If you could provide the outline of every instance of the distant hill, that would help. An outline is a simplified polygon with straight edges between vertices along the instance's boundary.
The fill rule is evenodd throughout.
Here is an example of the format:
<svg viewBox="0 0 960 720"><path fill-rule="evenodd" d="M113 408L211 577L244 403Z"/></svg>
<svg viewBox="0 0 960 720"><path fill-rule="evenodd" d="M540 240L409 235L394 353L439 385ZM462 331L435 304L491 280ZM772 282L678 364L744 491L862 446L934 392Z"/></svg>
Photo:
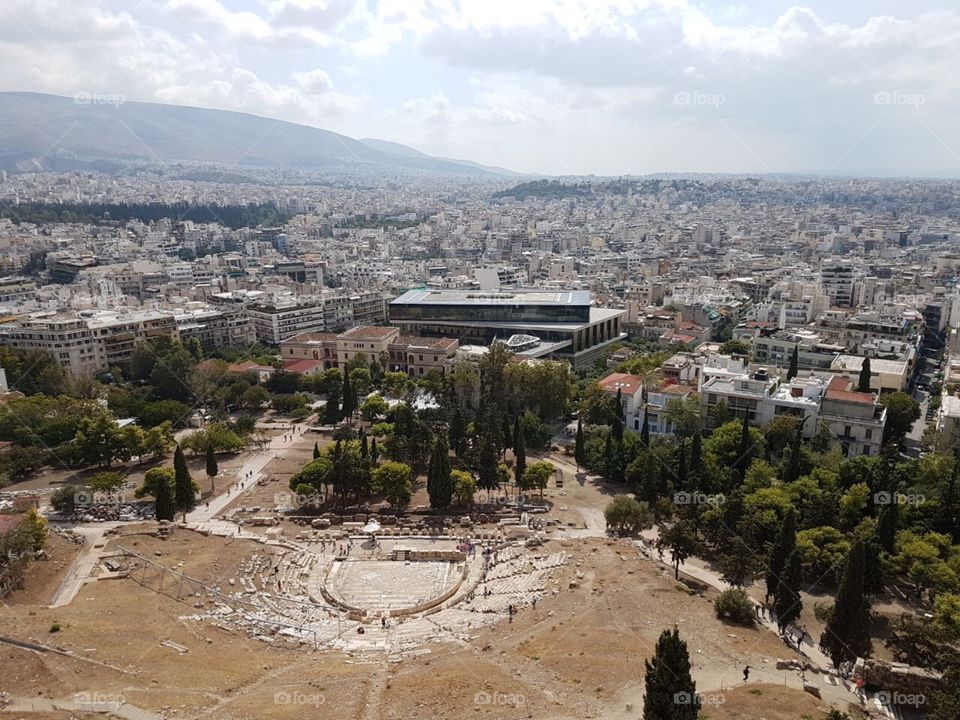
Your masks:
<svg viewBox="0 0 960 720"><path fill-rule="evenodd" d="M401 145L384 141L359 141L347 136L317 128L236 112L152 103L126 102L120 104L78 103L72 98L36 93L0 92L0 168L13 171L92 169L108 170L126 162L150 162L167 163L181 161L211 162L234 166L272 166L338 170L349 169L391 172L406 169L425 172L494 177L512 173L465 162L432 157Z"/></svg>
<svg viewBox="0 0 960 720"><path fill-rule="evenodd" d="M520 178L530 176L525 174L499 167L480 164L473 161L441 157L436 159L409 146L394 142L367 138L359 141L376 150L399 156L414 158L428 158L432 161L439 160L473 168L495 175Z"/></svg>

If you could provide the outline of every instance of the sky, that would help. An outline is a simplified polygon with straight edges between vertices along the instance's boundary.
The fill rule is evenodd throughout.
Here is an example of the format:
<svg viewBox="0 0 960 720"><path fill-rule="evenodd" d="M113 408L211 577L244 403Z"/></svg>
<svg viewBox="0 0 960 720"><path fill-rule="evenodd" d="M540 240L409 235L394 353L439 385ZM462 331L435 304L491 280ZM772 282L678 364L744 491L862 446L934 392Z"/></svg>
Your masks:
<svg viewBox="0 0 960 720"><path fill-rule="evenodd" d="M23 90L126 101L161 102L240 111L316 126L358 138L372 137L404 143L428 153L546 174L643 174L653 172L719 172L960 176L960 1L820 0L801 5L775 0L750 0L733 4L676 0L4 0L0 2L0 90Z"/></svg>

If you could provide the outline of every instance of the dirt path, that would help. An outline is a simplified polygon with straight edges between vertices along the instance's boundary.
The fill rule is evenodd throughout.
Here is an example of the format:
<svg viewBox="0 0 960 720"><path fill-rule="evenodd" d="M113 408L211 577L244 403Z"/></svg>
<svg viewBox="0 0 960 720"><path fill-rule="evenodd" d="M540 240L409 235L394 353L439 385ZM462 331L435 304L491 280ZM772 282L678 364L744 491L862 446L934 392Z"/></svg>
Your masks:
<svg viewBox="0 0 960 720"><path fill-rule="evenodd" d="M13 696L2 710L6 713L12 712L29 713L48 713L61 710L76 712L103 714L128 720L165 720L164 716L126 703L120 696L113 696L107 693L78 693L73 700L59 700L36 697L25 698Z"/></svg>
<svg viewBox="0 0 960 720"><path fill-rule="evenodd" d="M109 522L92 525L78 526L72 529L86 538L84 548L72 564L50 602L50 607L60 607L70 604L83 585L90 577L99 560L104 547L102 541L106 532L121 525L117 522Z"/></svg>

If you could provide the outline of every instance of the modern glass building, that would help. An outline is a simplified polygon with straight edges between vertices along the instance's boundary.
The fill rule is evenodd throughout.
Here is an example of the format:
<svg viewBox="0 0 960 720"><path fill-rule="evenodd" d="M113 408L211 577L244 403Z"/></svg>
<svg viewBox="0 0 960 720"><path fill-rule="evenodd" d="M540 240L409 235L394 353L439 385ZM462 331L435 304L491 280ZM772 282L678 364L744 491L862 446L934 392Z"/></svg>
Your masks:
<svg viewBox="0 0 960 720"><path fill-rule="evenodd" d="M429 336L455 337L462 343L488 344L495 339L506 341L511 335L519 333L538 337L541 343L518 354L534 357L547 357L570 360L574 368L585 367L609 352L612 344L624 338L619 326L626 311L592 307L591 292L582 290L566 291L543 290L488 292L465 290L414 289L409 291L390 302L390 322L411 333Z"/></svg>

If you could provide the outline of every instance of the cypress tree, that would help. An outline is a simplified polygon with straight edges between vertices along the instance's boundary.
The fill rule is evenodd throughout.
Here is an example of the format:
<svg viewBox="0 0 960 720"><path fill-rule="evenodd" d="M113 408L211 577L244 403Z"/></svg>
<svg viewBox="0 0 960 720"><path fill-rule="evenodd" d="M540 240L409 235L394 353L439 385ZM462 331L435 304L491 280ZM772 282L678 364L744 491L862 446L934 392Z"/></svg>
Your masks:
<svg viewBox="0 0 960 720"><path fill-rule="evenodd" d="M515 480L518 488L523 488L523 478L526 467L525 438L520 425L519 418L515 421L514 434L514 447L513 447L515 458Z"/></svg>
<svg viewBox="0 0 960 720"><path fill-rule="evenodd" d="M185 522L187 513L195 507L195 491L193 481L186 463L182 448L177 444L174 455L175 497L175 504L177 511L181 512Z"/></svg>
<svg viewBox="0 0 960 720"><path fill-rule="evenodd" d="M799 617L802 609L802 604L799 593L801 578L801 565L799 551L794 549L788 557L785 563L778 587L775 593L774 604L778 626L781 630Z"/></svg>
<svg viewBox="0 0 960 720"><path fill-rule="evenodd" d="M960 542L960 519L958 511L958 504L960 504L960 488L958 488L958 473L960 473L960 451L955 451L954 464L948 483L942 494L938 523L938 531L952 536L954 543Z"/></svg>
<svg viewBox="0 0 960 720"><path fill-rule="evenodd" d="M870 384L871 376L871 367L869 358L864 358L858 378L857 389L858 392L871 392Z"/></svg>
<svg viewBox="0 0 960 720"><path fill-rule="evenodd" d="M622 421L620 417L615 417L611 426L611 433L615 442L619 445L622 444L623 434L624 429Z"/></svg>
<svg viewBox="0 0 960 720"><path fill-rule="evenodd" d="M614 418L622 420L623 414L622 393L622 389L618 387L615 402L615 407Z"/></svg>
<svg viewBox="0 0 960 720"><path fill-rule="evenodd" d="M778 534L771 549L767 565L766 582L766 594L767 598L775 594L787 559L796 548L796 510L791 507L786 514Z"/></svg>
<svg viewBox="0 0 960 720"><path fill-rule="evenodd" d="M338 399L335 396L329 397L325 406L324 415L324 421L328 424L333 424L337 422L342 418Z"/></svg>
<svg viewBox="0 0 960 720"><path fill-rule="evenodd" d="M604 449L604 473L608 479L611 478L614 471L614 464L613 441L612 432L608 432L606 437Z"/></svg>
<svg viewBox="0 0 960 720"><path fill-rule="evenodd" d="M657 643L653 659L645 661L645 686L643 720L696 720L700 710L700 702L696 692L696 686L691 676L689 655L686 643L680 639L678 628L663 631Z"/></svg>
<svg viewBox="0 0 960 720"><path fill-rule="evenodd" d="M215 455L214 449L211 443L207 448L205 462L206 467L205 468L206 474L210 480L211 484L213 488L213 479L218 473L218 466Z"/></svg>
<svg viewBox="0 0 960 720"><path fill-rule="evenodd" d="M869 608L865 592L865 550L862 541L858 539L851 548L832 614L821 637L820 648L829 655L835 667L839 667L842 662L868 656L872 648L869 632L870 621Z"/></svg>
<svg viewBox="0 0 960 720"><path fill-rule="evenodd" d="M165 478L164 481L158 482L155 491L155 516L158 521L163 520L173 521L175 516L176 506L173 485L170 481L170 478ZM164 473L169 473L169 470L165 470Z"/></svg>
<svg viewBox="0 0 960 720"><path fill-rule="evenodd" d="M784 482L791 483L795 481L800 477L802 452L801 448L802 432L802 424L796 429L790 450L787 467L784 472Z"/></svg>
<svg viewBox="0 0 960 720"><path fill-rule="evenodd" d="M678 489L687 489L688 477L686 453L685 439L681 438L678 448L677 455L677 485Z"/></svg>
<svg viewBox="0 0 960 720"><path fill-rule="evenodd" d="M449 449L445 433L441 431L436 438L432 450L428 472L427 489L431 506L435 510L443 510L450 506L453 496L453 484L451 480L451 469L449 455Z"/></svg>
<svg viewBox="0 0 960 720"><path fill-rule="evenodd" d="M368 437L365 431L361 429L360 434L360 457L366 460L369 456L369 446Z"/></svg>
<svg viewBox="0 0 960 720"><path fill-rule="evenodd" d="M317 442L316 441L313 450L313 459L317 459L320 457L321 453Z"/></svg>
<svg viewBox="0 0 960 720"><path fill-rule="evenodd" d="M489 498L489 492L499 487L499 480L496 450L488 434L484 434L479 438L478 459L478 488L487 490Z"/></svg>
<svg viewBox="0 0 960 720"><path fill-rule="evenodd" d="M895 539L898 522L899 509L897 502L891 502L882 509L878 518L877 531L880 547L889 554L893 554L895 547Z"/></svg>
<svg viewBox="0 0 960 720"><path fill-rule="evenodd" d="M466 423L458 403L454 408L450 421L448 433L449 441L458 459L462 459L466 449Z"/></svg>
<svg viewBox="0 0 960 720"><path fill-rule="evenodd" d="M703 471L702 458L702 438L699 431L694 433L691 446L689 466L689 474L692 489L699 489L701 476Z"/></svg>
<svg viewBox="0 0 960 720"><path fill-rule="evenodd" d="M344 375L342 387L342 405L340 411L341 419L350 419L356 407L356 397L351 384L348 367L344 367Z"/></svg>
<svg viewBox="0 0 960 720"><path fill-rule="evenodd" d="M501 425L502 445L504 452L508 449L512 449L517 435L519 431L519 415L516 419L512 432L508 416L504 414L501 421Z"/></svg>
<svg viewBox="0 0 960 720"><path fill-rule="evenodd" d="M575 460L577 465L578 471L584 463L584 441L585 443L582 423L582 419L578 417L575 446Z"/></svg>
<svg viewBox="0 0 960 720"><path fill-rule="evenodd" d="M798 375L799 369L798 345L795 344L792 352L789 366L786 378L788 382Z"/></svg>
<svg viewBox="0 0 960 720"><path fill-rule="evenodd" d="M650 432L647 413L645 409L642 423L640 436L642 445L646 448L649 448L650 444Z"/></svg>
<svg viewBox="0 0 960 720"><path fill-rule="evenodd" d="M379 456L379 451L377 445L377 440L375 436L371 441L370 454L370 459L371 465L375 466L377 464Z"/></svg>
<svg viewBox="0 0 960 720"><path fill-rule="evenodd" d="M735 465L742 475L750 464L751 446L751 441L749 421L746 410L743 417L740 442L738 452L738 456Z"/></svg>

